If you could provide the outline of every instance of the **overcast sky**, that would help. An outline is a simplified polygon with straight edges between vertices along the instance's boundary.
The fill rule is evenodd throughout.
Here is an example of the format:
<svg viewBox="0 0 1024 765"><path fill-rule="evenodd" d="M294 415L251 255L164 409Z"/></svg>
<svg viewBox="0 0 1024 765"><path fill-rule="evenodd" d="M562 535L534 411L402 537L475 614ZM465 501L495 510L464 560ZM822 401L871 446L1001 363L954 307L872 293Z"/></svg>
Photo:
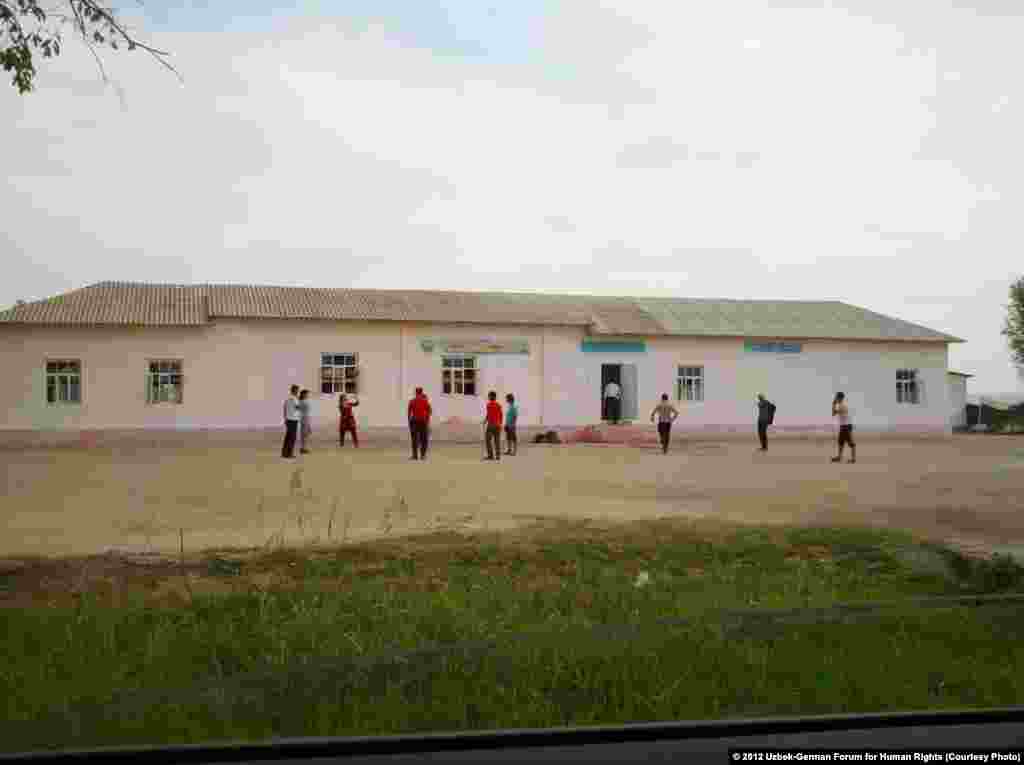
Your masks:
<svg viewBox="0 0 1024 765"><path fill-rule="evenodd" d="M141 54L103 54L113 85L104 85L86 49L69 39L59 61L41 63L37 93L21 97L5 82L0 91L0 305L46 297L102 280L247 283L333 287L492 289L733 298L838 299L966 338L950 350L950 367L974 374L971 393L1022 390L1000 333L1010 281L1024 272L1023 8L1019 0L892 0L749 2L529 0L362 0L301 2L284 12L265 0L177 5L152 1L132 21L143 38L171 52L185 85Z"/></svg>

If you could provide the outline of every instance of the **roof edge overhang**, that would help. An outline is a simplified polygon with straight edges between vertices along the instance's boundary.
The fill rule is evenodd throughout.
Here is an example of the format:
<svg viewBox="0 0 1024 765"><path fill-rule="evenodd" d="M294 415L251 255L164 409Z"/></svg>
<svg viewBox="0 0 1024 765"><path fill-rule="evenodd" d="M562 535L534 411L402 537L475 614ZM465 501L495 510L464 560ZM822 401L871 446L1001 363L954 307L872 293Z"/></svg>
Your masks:
<svg viewBox="0 0 1024 765"><path fill-rule="evenodd" d="M524 327L553 327L584 328L589 326L583 322L554 321L550 322L522 321L466 318L454 320L441 320L437 319L376 317L371 318L353 317L346 318L315 316L283 316L275 315L253 316L246 316L226 314L216 314L209 317L210 322L218 320L251 321L269 320L290 321L370 322L417 324L470 325L492 326L497 325Z"/></svg>
<svg viewBox="0 0 1024 765"><path fill-rule="evenodd" d="M582 328L588 335L607 337L632 337L775 340L781 338L806 341L939 344L962 343L967 341L950 336L923 338L918 337L814 336L779 333L759 335L722 333L626 332L613 331L599 322L547 322L482 319L439 320L433 319L376 317L372 318L342 318L318 316L249 316L225 314L216 314L199 321L158 323L154 322L72 321L20 321L16 319L0 320L0 326L39 327L118 327L177 328L210 326L218 320L253 321L267 320L292 321L369 322L417 324L532 327L541 328Z"/></svg>
<svg viewBox="0 0 1024 765"><path fill-rule="evenodd" d="M96 328L150 328L154 329L167 328L209 327L213 322L209 320L190 322L161 323L147 322L75 321L34 321L0 320L0 326L70 328L83 328L87 327Z"/></svg>
<svg viewBox="0 0 1024 765"><path fill-rule="evenodd" d="M740 340L771 340L786 339L808 341L892 343L906 343L943 344L951 342L966 342L961 340L953 340L943 337L924 338L914 337L880 337L852 336L848 337L828 336L814 336L782 333L758 335L725 333L721 334L707 333L675 333L671 332L653 333L623 333L610 332L591 333L606 336L637 336L671 338L735 339Z"/></svg>

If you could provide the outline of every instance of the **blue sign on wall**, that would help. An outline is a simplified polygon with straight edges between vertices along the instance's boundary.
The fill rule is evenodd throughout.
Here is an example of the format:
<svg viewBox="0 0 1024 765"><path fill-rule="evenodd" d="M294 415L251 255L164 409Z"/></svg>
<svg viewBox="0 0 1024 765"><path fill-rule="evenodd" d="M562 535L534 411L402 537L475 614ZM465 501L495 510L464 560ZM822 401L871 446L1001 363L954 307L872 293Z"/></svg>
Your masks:
<svg viewBox="0 0 1024 765"><path fill-rule="evenodd" d="M802 352L802 344L798 343L772 342L759 342L745 341L745 351L750 352L785 353L798 353Z"/></svg>
<svg viewBox="0 0 1024 765"><path fill-rule="evenodd" d="M619 353L646 353L646 344L642 341L631 342L627 341L593 341L583 340L581 348L582 352Z"/></svg>

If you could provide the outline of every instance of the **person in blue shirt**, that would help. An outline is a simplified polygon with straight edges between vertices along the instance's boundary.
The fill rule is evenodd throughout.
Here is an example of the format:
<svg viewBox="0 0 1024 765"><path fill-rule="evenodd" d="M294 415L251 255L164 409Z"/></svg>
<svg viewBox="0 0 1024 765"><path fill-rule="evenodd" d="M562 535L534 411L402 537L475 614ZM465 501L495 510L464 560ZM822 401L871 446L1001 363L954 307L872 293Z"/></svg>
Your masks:
<svg viewBox="0 0 1024 765"><path fill-rule="evenodd" d="M306 454L310 451L307 446L311 439L311 426L312 418L311 403L308 389L301 389L298 399L298 406L300 415L299 436L300 454Z"/></svg>
<svg viewBox="0 0 1024 765"><path fill-rule="evenodd" d="M517 441L516 426L518 415L518 407L515 403L515 399L513 394L509 393L506 397L507 406L505 412L505 429L507 450L505 455L516 456L518 447Z"/></svg>

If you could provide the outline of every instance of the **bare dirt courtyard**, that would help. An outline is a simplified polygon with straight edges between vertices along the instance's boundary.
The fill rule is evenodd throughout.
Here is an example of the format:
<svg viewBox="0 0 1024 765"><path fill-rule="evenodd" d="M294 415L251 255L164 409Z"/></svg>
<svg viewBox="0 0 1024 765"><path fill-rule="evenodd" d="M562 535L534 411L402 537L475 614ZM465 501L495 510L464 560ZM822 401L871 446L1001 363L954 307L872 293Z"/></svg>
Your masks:
<svg viewBox="0 0 1024 765"><path fill-rule="evenodd" d="M426 462L410 462L406 449L322 447L295 460L283 461L273 447L239 447L0 451L0 522L4 527L0 556L75 556L117 551L177 553L182 534L187 551L363 540L446 529L499 531L541 519L566 518L617 521L670 517L710 518L733 522L885 526L910 530L922 537L980 551L1018 553L1024 550L1024 439L1007 436L966 435L935 441L860 440L858 464L830 464L833 442L777 439L766 454L741 441L676 443L667 457L654 449L624 447L521 445L519 456L494 463L481 461L481 447L437 444Z"/></svg>

